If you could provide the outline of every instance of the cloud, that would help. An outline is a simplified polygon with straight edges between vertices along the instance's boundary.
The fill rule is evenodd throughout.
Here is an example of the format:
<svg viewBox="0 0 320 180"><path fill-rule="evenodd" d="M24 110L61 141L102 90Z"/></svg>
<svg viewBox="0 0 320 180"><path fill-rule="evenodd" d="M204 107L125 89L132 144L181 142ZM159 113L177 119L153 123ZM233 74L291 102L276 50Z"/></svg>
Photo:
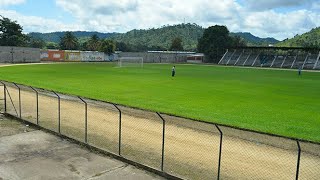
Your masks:
<svg viewBox="0 0 320 180"><path fill-rule="evenodd" d="M0 14L5 15L7 14L9 18L16 20L23 25L25 32L29 32L33 31L40 32L46 32L70 30L81 30L107 32L125 32L134 29L145 29L167 25L178 24L184 22L196 23L204 27L212 26L216 24L225 25L233 32L242 32L246 31L262 37L275 37L281 40L299 34L306 32L315 27L320 26L320 21L319 0L270 0L266 1L246 0L187 0L159 0L156 2L148 0L120 0L116 1L112 0L55 0L57 6L63 11L67 12L76 20L73 22L64 22L64 18L49 19L33 16L27 16L14 11L0 9ZM290 9L285 11L280 11L276 8Z"/></svg>
<svg viewBox="0 0 320 180"><path fill-rule="evenodd" d="M303 6L308 6L314 2L319 0L263 0L265 1L259 0L244 0L244 6L250 8L250 9L255 11L268 10L278 8L289 8Z"/></svg>
<svg viewBox="0 0 320 180"><path fill-rule="evenodd" d="M3 7L12 5L16 5L20 4L25 3L25 0L1 0L0 3L0 7Z"/></svg>
<svg viewBox="0 0 320 180"><path fill-rule="evenodd" d="M72 31L81 30L85 30L85 27L81 25L77 24L66 24L62 22L58 21L54 19L48 19L40 17L34 16L26 16L15 11L11 10L0 10L0 14L5 17L7 17L15 21L22 26L25 33L32 32L44 32L61 31L65 31L69 30Z"/></svg>
<svg viewBox="0 0 320 180"><path fill-rule="evenodd" d="M56 4L66 11L72 14L76 18L80 20L82 24L92 25L98 22L99 26L98 29L104 29L103 26L108 25L109 29L124 31L127 31L135 28L139 29L144 28L158 27L167 24L175 24L185 22L183 21L199 23L200 25L217 24L215 23L223 24L227 21L233 22L237 17L238 5L234 0L227 0L223 1L217 0L199 0L195 1L175 0L159 0L155 3L154 1L132 0L120 0L116 1L106 0L93 0L89 3L85 0L57 0Z"/></svg>
<svg viewBox="0 0 320 180"><path fill-rule="evenodd" d="M277 13L272 10L267 11L259 12L253 12L248 14L241 25L241 28L264 37L272 36L277 38L281 40L288 37L292 37L296 34L300 34L306 32L315 27L320 26L320 22L317 20L320 18L320 14L305 10L299 10L281 14Z"/></svg>

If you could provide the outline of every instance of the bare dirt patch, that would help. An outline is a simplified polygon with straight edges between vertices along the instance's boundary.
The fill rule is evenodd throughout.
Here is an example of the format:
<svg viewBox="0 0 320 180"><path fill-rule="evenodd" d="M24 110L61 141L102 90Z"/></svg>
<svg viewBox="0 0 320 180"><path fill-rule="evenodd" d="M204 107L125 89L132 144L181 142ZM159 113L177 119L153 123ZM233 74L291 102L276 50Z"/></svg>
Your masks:
<svg viewBox="0 0 320 180"><path fill-rule="evenodd" d="M30 132L30 131L34 131L35 129L29 126L24 125L26 124L21 124L20 122L10 119L1 114L0 115L0 137L8 136L16 134Z"/></svg>

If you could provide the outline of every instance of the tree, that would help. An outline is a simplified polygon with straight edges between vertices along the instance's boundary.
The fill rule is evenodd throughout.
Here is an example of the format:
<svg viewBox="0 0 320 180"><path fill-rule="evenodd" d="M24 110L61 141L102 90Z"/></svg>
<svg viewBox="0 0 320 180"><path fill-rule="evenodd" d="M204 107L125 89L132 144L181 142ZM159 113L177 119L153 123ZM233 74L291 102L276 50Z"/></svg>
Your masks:
<svg viewBox="0 0 320 180"><path fill-rule="evenodd" d="M45 46L46 46L47 49L59 49L59 45L57 43L51 42L47 42Z"/></svg>
<svg viewBox="0 0 320 180"><path fill-rule="evenodd" d="M115 47L116 49L115 43L111 40L103 40L101 43L99 50L101 52L103 52L109 55L110 55L115 52Z"/></svg>
<svg viewBox="0 0 320 180"><path fill-rule="evenodd" d="M0 15L0 45L3 46L25 46L27 43L28 37L22 33L23 28L15 21L11 21L11 20Z"/></svg>
<svg viewBox="0 0 320 180"><path fill-rule="evenodd" d="M87 42L86 47L87 45L87 50L92 51L98 51L100 46L101 42L99 39L99 38L95 33Z"/></svg>
<svg viewBox="0 0 320 180"><path fill-rule="evenodd" d="M211 62L218 63L221 58L226 48L231 46L232 42L232 38L229 35L229 31L226 26L222 26L217 25L209 27L208 28L204 30L203 36L199 39L198 44L198 51L203 53L205 54L208 61Z"/></svg>
<svg viewBox="0 0 320 180"><path fill-rule="evenodd" d="M116 47L117 51L128 52L132 51L131 50L131 49L130 45L127 44L123 42L116 42Z"/></svg>
<svg viewBox="0 0 320 180"><path fill-rule="evenodd" d="M60 44L59 44L61 49L66 50L74 50L78 49L79 45L78 40L72 33L73 32L66 32L63 37L60 37Z"/></svg>
<svg viewBox="0 0 320 180"><path fill-rule="evenodd" d="M232 38L231 46L236 47L243 47L247 46L245 40L244 42L244 38L243 40L240 36L235 36L230 38Z"/></svg>
<svg viewBox="0 0 320 180"><path fill-rule="evenodd" d="M44 40L40 38L34 38L30 37L29 44L30 47L37 48L42 48L46 46L46 44Z"/></svg>
<svg viewBox="0 0 320 180"><path fill-rule="evenodd" d="M87 46L88 48L88 41L86 41L78 43L81 44L79 46L79 50L83 51L87 51L88 50Z"/></svg>
<svg viewBox="0 0 320 180"><path fill-rule="evenodd" d="M171 51L183 51L182 39L178 37L177 37L173 39L171 45L169 49Z"/></svg>

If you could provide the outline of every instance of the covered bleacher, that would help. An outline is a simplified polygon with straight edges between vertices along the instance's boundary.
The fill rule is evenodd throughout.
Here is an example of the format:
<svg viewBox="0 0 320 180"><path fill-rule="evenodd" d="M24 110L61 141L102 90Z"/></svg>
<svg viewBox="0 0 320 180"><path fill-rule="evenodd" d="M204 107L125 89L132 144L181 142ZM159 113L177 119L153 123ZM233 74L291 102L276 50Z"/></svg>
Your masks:
<svg viewBox="0 0 320 180"><path fill-rule="evenodd" d="M314 48L304 48L282 47L239 47L235 48L228 48L219 62L220 65L243 66L261 67L282 68L286 68L297 69L300 67L303 69L320 69L320 49Z"/></svg>

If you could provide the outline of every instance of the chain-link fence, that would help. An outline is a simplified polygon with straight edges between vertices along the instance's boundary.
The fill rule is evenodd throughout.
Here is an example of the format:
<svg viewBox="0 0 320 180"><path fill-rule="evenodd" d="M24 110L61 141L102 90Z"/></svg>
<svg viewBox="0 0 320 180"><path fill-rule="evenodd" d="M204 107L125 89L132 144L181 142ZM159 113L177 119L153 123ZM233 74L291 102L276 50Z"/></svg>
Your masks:
<svg viewBox="0 0 320 180"><path fill-rule="evenodd" d="M113 154L152 169L161 173L185 179L316 179L320 179L320 144L297 140L224 126L201 122L183 118L123 106L85 98L72 96L32 87L1 81L0 86L0 111L12 115L34 124Z"/></svg>

